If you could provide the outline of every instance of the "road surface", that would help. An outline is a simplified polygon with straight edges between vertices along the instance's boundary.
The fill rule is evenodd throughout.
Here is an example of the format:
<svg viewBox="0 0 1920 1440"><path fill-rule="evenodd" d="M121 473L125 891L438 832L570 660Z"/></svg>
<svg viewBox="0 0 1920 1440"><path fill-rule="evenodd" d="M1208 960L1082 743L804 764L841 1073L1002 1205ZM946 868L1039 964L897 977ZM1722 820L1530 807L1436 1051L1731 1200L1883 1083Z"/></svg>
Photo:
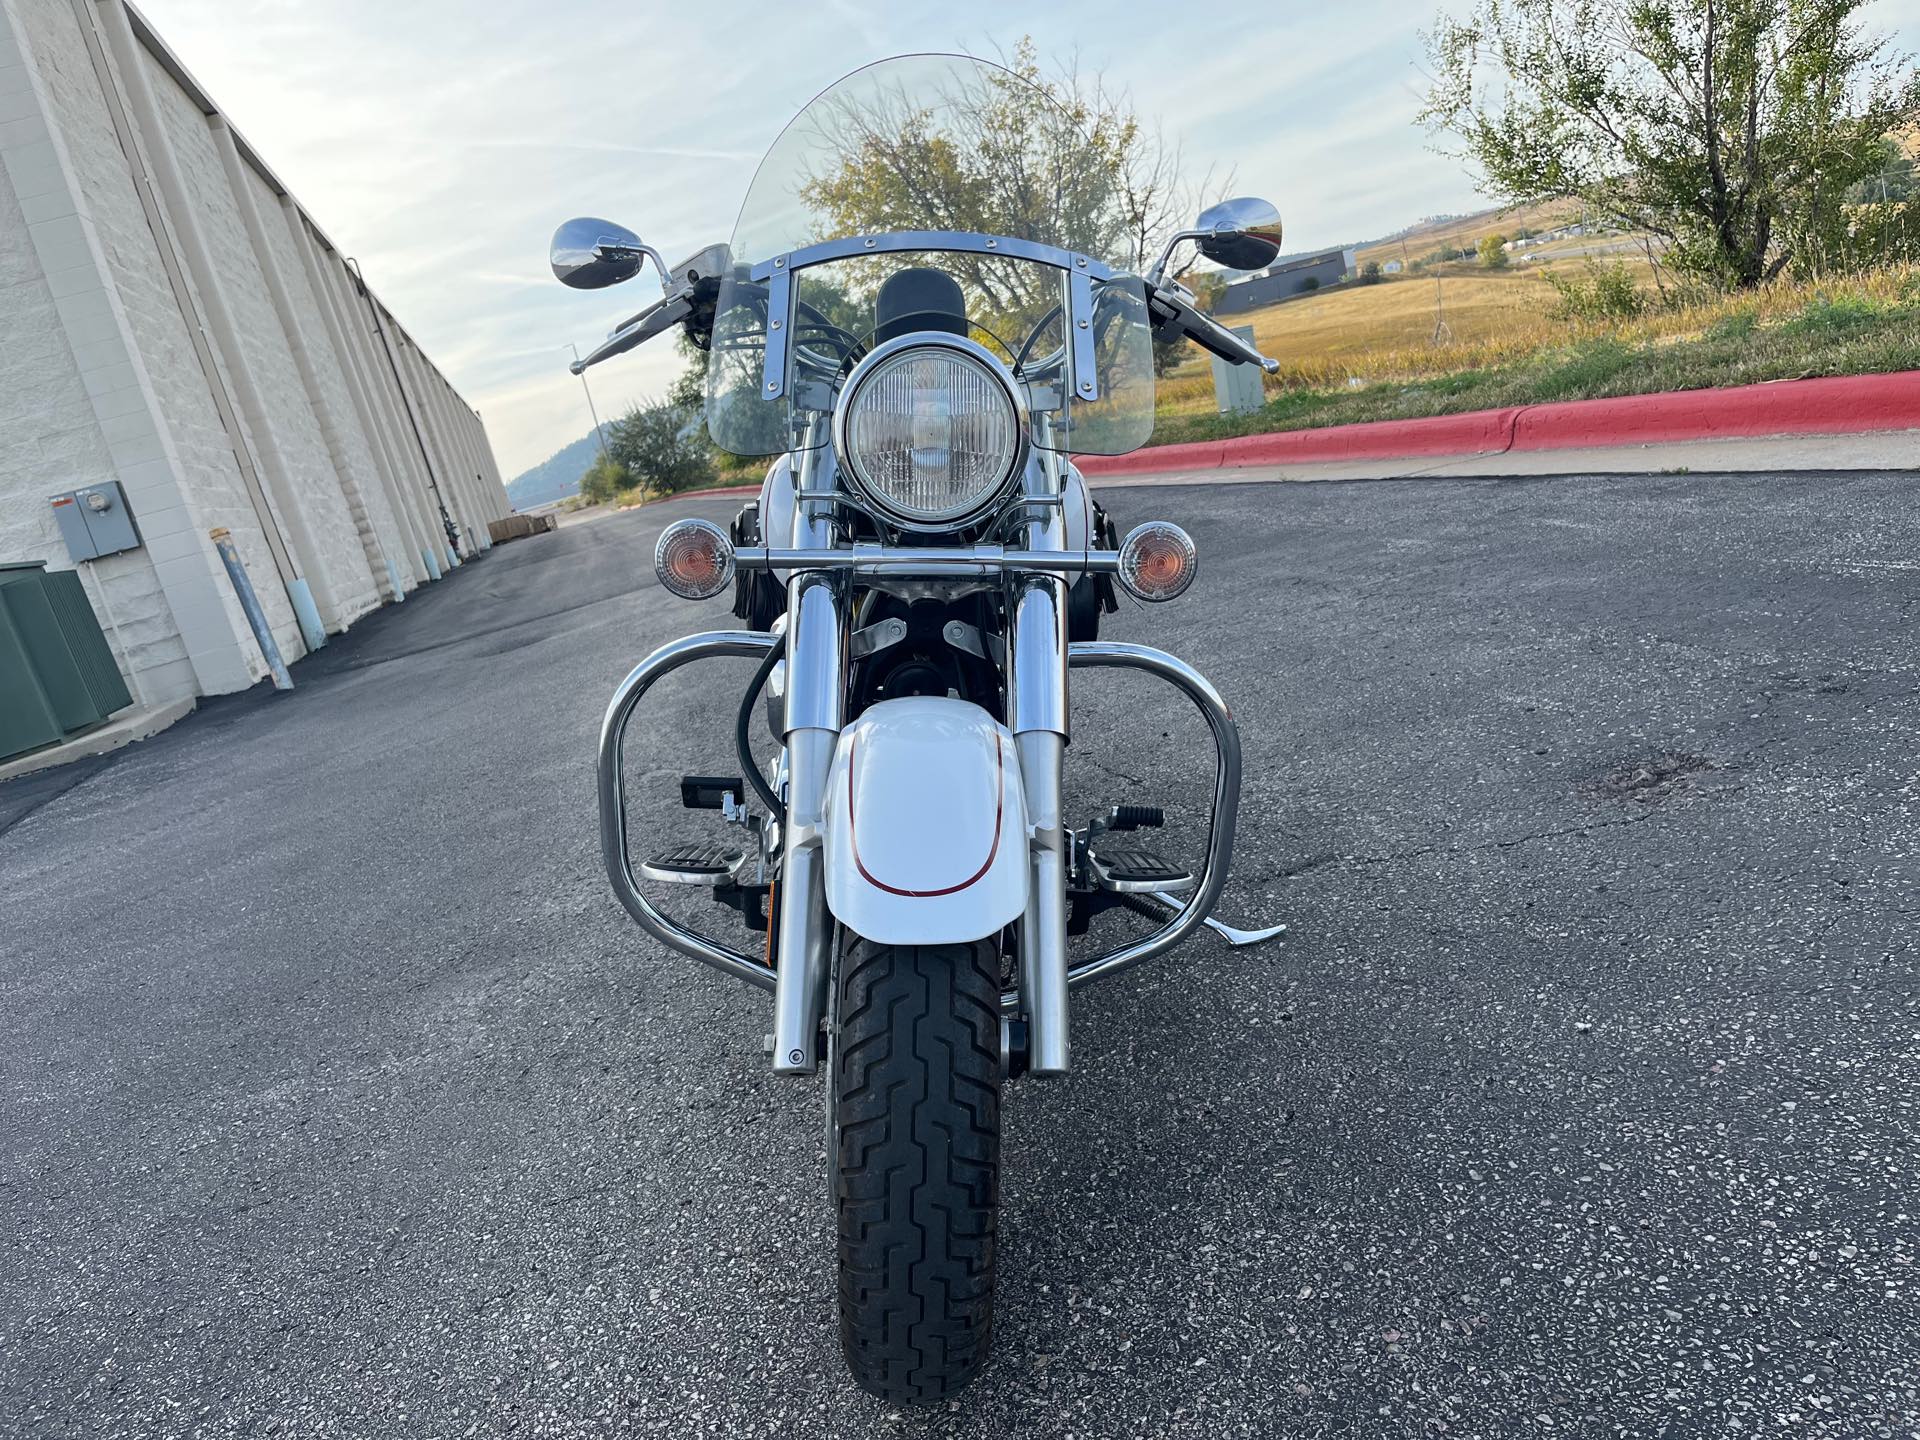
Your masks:
<svg viewBox="0 0 1920 1440"><path fill-rule="evenodd" d="M1115 490L1121 524L1170 515L1195 533L1205 568L1185 601L1113 616L1107 634L1171 648L1215 677L1245 729L1248 784L1228 918L1289 923L1287 946L1233 954L1211 939L1083 993L1070 1080L1015 1083L1007 1103L999 1326L991 1369L951 1408L903 1417L852 1389L837 1354L819 1085L767 1073L762 997L660 951L626 922L600 877L590 788L593 738L612 684L658 642L730 620L652 585L652 539L678 514L725 515L737 499L678 502L508 544L300 665L294 695L232 698L105 762L0 787L0 1433L25 1436L896 1435L1912 1435L1920 1424L1916 782L1920 519L1909 474L1404 481ZM1189 845L1205 772L1177 711L1102 674L1078 686L1074 776L1083 804L1164 799L1189 821L1166 839ZM639 770L641 825L697 826L664 799L678 768L732 767L722 727L747 670L673 690L646 723L662 757Z"/></svg>

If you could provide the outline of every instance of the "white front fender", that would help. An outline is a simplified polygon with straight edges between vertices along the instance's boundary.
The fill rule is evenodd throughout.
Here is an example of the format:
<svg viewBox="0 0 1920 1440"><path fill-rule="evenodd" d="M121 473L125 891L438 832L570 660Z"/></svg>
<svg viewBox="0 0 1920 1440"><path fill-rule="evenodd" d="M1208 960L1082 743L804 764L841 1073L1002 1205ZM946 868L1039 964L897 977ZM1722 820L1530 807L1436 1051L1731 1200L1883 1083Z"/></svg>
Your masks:
<svg viewBox="0 0 1920 1440"><path fill-rule="evenodd" d="M833 762L824 813L826 902L834 917L862 938L886 944L954 943L986 938L1020 917L1025 910L1029 876L1027 824L1018 752L1008 731L977 705L955 699L916 697L877 703L841 733Z"/></svg>

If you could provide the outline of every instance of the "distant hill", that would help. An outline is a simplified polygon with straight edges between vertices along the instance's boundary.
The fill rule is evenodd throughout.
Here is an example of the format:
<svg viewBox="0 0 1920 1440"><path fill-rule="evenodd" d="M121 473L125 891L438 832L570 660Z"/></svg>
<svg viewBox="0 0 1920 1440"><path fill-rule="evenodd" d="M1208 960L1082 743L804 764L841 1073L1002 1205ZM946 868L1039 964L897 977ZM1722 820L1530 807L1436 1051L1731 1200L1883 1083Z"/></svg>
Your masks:
<svg viewBox="0 0 1920 1440"><path fill-rule="evenodd" d="M525 510L577 494L581 478L597 454L598 440L592 431L511 481L506 488L509 499L516 509Z"/></svg>
<svg viewBox="0 0 1920 1440"><path fill-rule="evenodd" d="M1439 248L1471 248L1483 234L1526 228L1537 230L1552 229L1578 216L1578 205L1572 202L1559 201L1521 207L1488 209L1468 215L1431 217L1395 234L1357 246L1356 263L1360 265L1406 258L1417 260Z"/></svg>

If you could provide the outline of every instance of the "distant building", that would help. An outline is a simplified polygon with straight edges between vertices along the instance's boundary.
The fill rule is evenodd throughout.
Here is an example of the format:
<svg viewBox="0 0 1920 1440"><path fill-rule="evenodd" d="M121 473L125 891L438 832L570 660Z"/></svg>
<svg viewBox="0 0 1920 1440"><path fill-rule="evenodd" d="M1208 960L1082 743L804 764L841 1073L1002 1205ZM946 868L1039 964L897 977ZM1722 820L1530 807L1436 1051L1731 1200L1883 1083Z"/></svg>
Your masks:
<svg viewBox="0 0 1920 1440"><path fill-rule="evenodd" d="M1352 251L1337 249L1295 258L1278 264L1259 274L1227 285L1214 309L1216 315L1244 313L1308 292L1338 284L1353 271Z"/></svg>
<svg viewBox="0 0 1920 1440"><path fill-rule="evenodd" d="M1382 268L1384 274L1398 274L1402 272L1403 266L1401 260L1390 260L1385 262Z"/></svg>

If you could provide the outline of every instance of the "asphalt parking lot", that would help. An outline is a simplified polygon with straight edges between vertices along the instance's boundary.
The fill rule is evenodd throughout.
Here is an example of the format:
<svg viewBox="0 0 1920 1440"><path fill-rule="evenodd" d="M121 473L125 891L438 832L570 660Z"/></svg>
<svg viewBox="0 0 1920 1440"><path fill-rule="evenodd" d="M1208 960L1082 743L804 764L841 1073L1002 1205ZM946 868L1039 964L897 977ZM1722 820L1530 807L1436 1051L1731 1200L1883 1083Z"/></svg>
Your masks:
<svg viewBox="0 0 1920 1440"><path fill-rule="evenodd" d="M1214 676L1241 718L1249 775L1228 918L1287 921L1288 945L1237 954L1211 939L1083 993L1070 1080L1016 1083L1007 1104L998 1341L990 1369L965 1398L934 1414L897 1414L854 1391L838 1361L819 1086L766 1073L762 998L658 950L627 922L600 877L591 794L592 745L607 693L634 660L673 635L732 621L653 586L650 546L667 519L730 513L737 500L680 501L511 543L299 666L295 695L229 698L108 762L0 788L0 1434L31 1436L891 1435L1024 1436L1914 1435L1920 1428L1920 989L1917 985L1920 521L1912 474L1415 481L1115 490L1120 525L1163 514L1193 530L1205 568L1185 601L1111 617L1107 634L1170 648ZM1151 704L1099 705L1082 686L1074 784L1094 800L1192 799L1203 777ZM670 694L650 784L699 753L724 766L734 683Z"/></svg>

